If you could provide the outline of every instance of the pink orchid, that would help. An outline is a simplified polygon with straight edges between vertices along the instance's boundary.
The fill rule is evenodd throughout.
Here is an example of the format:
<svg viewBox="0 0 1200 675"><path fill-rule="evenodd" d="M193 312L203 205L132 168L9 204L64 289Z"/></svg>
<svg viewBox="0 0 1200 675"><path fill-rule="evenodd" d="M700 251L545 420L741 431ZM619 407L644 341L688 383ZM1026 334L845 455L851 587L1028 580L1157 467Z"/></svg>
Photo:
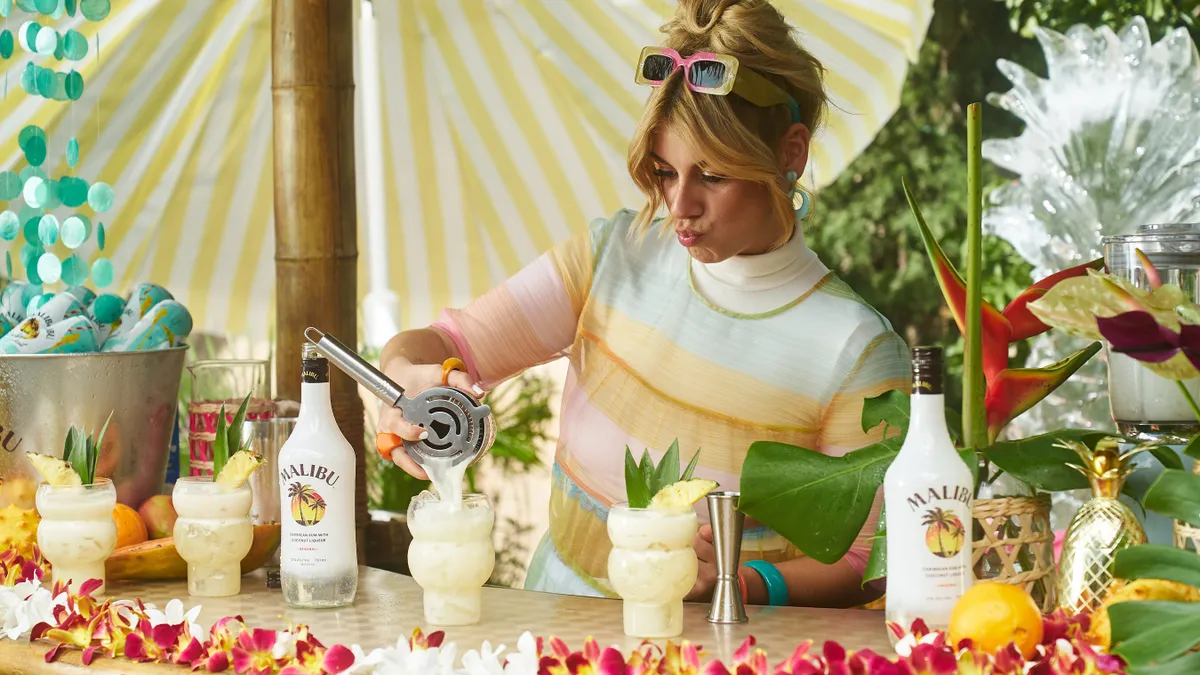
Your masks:
<svg viewBox="0 0 1200 675"><path fill-rule="evenodd" d="M296 655L293 662L282 669L279 675L324 675L328 673L340 673L348 669L354 664L355 659L354 652L339 644L327 649L314 638L309 639L298 639L296 646Z"/></svg>
<svg viewBox="0 0 1200 675"><path fill-rule="evenodd" d="M257 629L243 630L238 636L236 645L232 649L232 659L235 671L239 675L273 675L281 664L272 654L278 635L275 630Z"/></svg>

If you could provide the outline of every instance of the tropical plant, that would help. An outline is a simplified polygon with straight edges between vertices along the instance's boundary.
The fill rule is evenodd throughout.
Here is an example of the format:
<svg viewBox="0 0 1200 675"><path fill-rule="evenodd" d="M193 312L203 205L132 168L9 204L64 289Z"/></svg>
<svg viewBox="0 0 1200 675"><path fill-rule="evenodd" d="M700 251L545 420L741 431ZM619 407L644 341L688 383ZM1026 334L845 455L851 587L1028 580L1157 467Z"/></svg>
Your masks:
<svg viewBox="0 0 1200 675"><path fill-rule="evenodd" d="M1086 482L1067 467L1079 461L1069 450L1054 447L1061 438L1093 444L1103 435L1091 430L1062 430L1024 439L998 441L1000 431L1017 416L1048 395L1100 349L1098 341L1060 362L1037 368L1009 368L1009 345L1049 330L1027 307L1063 281L1085 275L1098 265L1096 260L1052 275L1034 284L1009 303L1001 313L983 299L981 287L982 193L980 179L982 124L979 104L970 105L967 112L967 271L965 281L941 250L906 182L903 188L945 300L965 339L961 416L948 411L948 424L968 466L976 473L976 486L997 479L991 464L1036 488L1051 491L1086 487ZM808 556L830 565L844 556L864 524L886 472L902 444L908 421L908 395L894 390L864 402L861 422L864 433L881 428L880 440L839 457L829 457L816 450L775 442L752 443L742 469L740 508L789 540ZM881 518L863 583L886 574L885 513ZM1167 468L1183 468L1178 457L1163 447L1153 453ZM797 504L821 504L822 518L799 518Z"/></svg>

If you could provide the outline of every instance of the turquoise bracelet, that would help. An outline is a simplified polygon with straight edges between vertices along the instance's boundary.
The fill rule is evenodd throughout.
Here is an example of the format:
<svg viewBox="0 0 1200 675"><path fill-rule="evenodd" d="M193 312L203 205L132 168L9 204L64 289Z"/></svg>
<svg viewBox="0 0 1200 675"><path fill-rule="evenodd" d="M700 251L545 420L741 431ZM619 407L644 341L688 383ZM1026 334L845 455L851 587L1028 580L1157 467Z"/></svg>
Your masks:
<svg viewBox="0 0 1200 675"><path fill-rule="evenodd" d="M770 606L788 606L788 591L786 581L775 565L764 560L752 560L743 564L757 572L762 578L767 588L769 602Z"/></svg>

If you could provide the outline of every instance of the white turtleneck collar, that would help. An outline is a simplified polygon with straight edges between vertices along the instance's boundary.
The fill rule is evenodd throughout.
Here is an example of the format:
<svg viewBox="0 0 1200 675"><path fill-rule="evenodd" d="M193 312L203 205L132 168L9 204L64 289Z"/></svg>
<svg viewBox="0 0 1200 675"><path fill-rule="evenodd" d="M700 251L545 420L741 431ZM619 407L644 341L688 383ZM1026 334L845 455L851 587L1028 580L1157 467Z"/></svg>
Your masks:
<svg viewBox="0 0 1200 675"><path fill-rule="evenodd" d="M737 255L717 263L705 264L690 258L692 280L697 291L710 302L727 311L744 314L760 314L784 307L812 289L829 271L814 252L807 247L799 221L792 238L782 246L767 253L756 255Z"/></svg>

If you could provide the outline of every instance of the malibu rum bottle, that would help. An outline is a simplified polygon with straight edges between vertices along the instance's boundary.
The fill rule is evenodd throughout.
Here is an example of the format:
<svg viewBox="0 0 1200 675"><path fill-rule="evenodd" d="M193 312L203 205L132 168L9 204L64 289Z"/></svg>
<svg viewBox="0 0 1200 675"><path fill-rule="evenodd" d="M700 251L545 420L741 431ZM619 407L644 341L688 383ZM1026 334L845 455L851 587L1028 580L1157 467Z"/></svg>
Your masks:
<svg viewBox="0 0 1200 675"><path fill-rule="evenodd" d="M886 473L884 484L886 515L887 573L886 619L908 631L915 619L922 619L931 630L946 629L953 606L973 582L972 549L972 473L955 448L946 425L944 409L942 351L935 347L912 348L912 393L910 403L910 425L900 451Z"/></svg>
<svg viewBox="0 0 1200 675"><path fill-rule="evenodd" d="M328 361L310 343L303 344L301 406L296 426L279 453L282 537L281 541L280 570L284 600L289 606L318 608L344 606L352 603L356 593L358 570L354 515L355 489L355 452L339 430L331 408Z"/></svg>

